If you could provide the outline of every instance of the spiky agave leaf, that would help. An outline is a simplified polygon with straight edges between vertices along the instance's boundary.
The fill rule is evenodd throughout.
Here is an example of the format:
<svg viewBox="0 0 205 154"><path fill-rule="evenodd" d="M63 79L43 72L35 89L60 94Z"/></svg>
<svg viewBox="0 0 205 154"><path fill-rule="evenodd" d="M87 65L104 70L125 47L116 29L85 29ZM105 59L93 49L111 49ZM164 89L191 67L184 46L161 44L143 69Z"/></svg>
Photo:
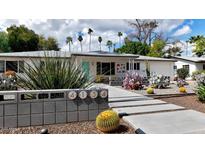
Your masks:
<svg viewBox="0 0 205 154"><path fill-rule="evenodd" d="M81 66L81 65L78 66L74 65L74 60L69 59L61 56L57 56L53 57L45 54L44 58L40 60L38 60L30 59L31 63L26 63L26 65L23 69L24 73L20 75L17 75L18 81L18 86L24 89L68 89L81 88L85 88L89 86L93 83L93 80L86 76L86 74L82 71ZM41 65L40 64L42 60L45 64Z"/></svg>

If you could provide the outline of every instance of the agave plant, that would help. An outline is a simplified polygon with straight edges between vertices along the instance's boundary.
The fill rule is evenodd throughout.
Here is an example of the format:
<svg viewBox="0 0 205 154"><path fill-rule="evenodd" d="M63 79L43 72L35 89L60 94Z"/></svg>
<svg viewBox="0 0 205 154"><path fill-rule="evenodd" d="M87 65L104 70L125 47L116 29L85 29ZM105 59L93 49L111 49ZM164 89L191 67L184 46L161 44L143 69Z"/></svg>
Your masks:
<svg viewBox="0 0 205 154"><path fill-rule="evenodd" d="M79 66L74 65L74 61L73 61L69 59L57 57L50 57L46 54L43 59L39 60L32 60L31 58L31 63L26 63L26 65L23 69L24 73L20 75L17 75L17 85L22 88L25 89L35 90L44 89L68 89L85 88L89 86L92 82L87 75L83 72L81 68L82 68L80 64Z"/></svg>

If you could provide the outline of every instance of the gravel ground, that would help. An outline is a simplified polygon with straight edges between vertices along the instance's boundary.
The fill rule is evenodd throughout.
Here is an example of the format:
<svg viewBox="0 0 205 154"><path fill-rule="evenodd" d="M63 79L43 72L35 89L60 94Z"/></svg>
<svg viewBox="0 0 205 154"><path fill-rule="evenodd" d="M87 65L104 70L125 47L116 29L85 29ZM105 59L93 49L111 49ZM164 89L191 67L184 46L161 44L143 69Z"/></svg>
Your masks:
<svg viewBox="0 0 205 154"><path fill-rule="evenodd" d="M182 94L179 91L179 89L175 81L172 81L170 85L167 88L163 89L154 89L154 93L156 94L152 94L153 96L156 95L160 95L175 94ZM189 85L187 85L185 86L187 90L187 93L195 93L194 90L196 87L196 82L194 81L188 81ZM148 94L147 94L146 90L133 90L133 92L144 95L148 96L152 96ZM119 86L117 87L121 88L123 87Z"/></svg>
<svg viewBox="0 0 205 154"><path fill-rule="evenodd" d="M39 134L42 128L47 128L50 134L103 134L102 132L96 129L95 125L95 121L87 121L85 122L76 122L65 124L48 125L44 126L36 126L30 127L16 128L4 129L0 129L0 134ZM122 121L121 120L119 128L115 131L110 133L115 134L134 134L134 129L133 129L126 123Z"/></svg>
<svg viewBox="0 0 205 154"><path fill-rule="evenodd" d="M181 106L188 108L186 109L191 109L205 113L205 103L200 102L197 97L196 95L192 95L192 96L175 97L165 98L161 98L160 100L166 101L166 102L175 104Z"/></svg>

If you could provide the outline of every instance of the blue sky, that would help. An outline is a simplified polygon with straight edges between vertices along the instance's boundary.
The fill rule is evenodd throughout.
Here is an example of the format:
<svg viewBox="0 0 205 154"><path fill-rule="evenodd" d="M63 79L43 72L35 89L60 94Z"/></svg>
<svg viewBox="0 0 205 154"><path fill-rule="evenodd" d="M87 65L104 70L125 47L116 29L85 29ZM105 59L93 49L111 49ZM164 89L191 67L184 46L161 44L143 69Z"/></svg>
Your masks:
<svg viewBox="0 0 205 154"><path fill-rule="evenodd" d="M119 38L118 38L117 34L119 31L123 33L122 39L127 36L128 32L133 31L133 28L129 26L128 22L130 21L134 22L134 19L75 19L19 19L21 20L15 19L0 19L0 30L5 31L7 27L11 26L13 24L19 25L23 24L32 29L38 34L42 34L46 37L53 36L57 39L62 50L68 50L68 46L65 42L66 37L69 36L73 37L73 41L72 50L76 51L80 51L80 47L79 43L77 39L79 32L83 33L83 47L84 51L88 51L89 37L87 33L88 28L92 28L94 31L92 38L92 50L99 50L99 44L97 39L100 35L103 39L102 45L102 49L108 51L106 44L107 40L110 40L118 45ZM197 19L191 20L193 19L162 19L158 20L159 25L157 31L163 32L165 34L169 37L176 40L180 40L185 42L190 36L199 35L205 35L205 20L201 19L201 20ZM188 49L190 54L193 47L189 45ZM185 50L183 46L181 50Z"/></svg>

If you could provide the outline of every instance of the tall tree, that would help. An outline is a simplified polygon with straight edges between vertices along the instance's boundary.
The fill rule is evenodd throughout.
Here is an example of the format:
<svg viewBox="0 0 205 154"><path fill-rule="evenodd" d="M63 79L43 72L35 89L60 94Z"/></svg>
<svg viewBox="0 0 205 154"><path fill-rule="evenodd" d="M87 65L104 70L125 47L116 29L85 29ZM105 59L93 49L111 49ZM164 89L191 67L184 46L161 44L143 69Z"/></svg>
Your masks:
<svg viewBox="0 0 205 154"><path fill-rule="evenodd" d="M99 35L98 40L100 47L100 52L101 50L102 37L100 36Z"/></svg>
<svg viewBox="0 0 205 154"><path fill-rule="evenodd" d="M53 37L48 37L46 45L47 45L47 50L53 50L58 51L61 49L58 47L58 43L57 40Z"/></svg>
<svg viewBox="0 0 205 154"><path fill-rule="evenodd" d="M137 54L142 55L147 55L149 53L150 49L149 45L148 45L144 43L131 41L129 40L129 41L124 43L126 44L124 45L120 48L116 49L116 52L121 53Z"/></svg>
<svg viewBox="0 0 205 154"><path fill-rule="evenodd" d="M47 44L46 46L47 41L45 37L42 35L39 36L38 50L47 50Z"/></svg>
<svg viewBox="0 0 205 154"><path fill-rule="evenodd" d="M113 44L111 40L108 40L106 44L107 48L108 46L109 52L111 52L111 48Z"/></svg>
<svg viewBox="0 0 205 154"><path fill-rule="evenodd" d="M164 53L164 51L163 50L166 45L166 42L163 40L161 40L157 39L153 41L150 51L147 55L153 57L162 57Z"/></svg>
<svg viewBox="0 0 205 154"><path fill-rule="evenodd" d="M202 35L196 35L198 36L193 36L189 38L188 42L194 44L195 48L193 51L198 57L200 57L205 54L205 37Z"/></svg>
<svg viewBox="0 0 205 154"><path fill-rule="evenodd" d="M80 43L81 49L81 53L83 51L82 44L83 39L82 35L79 35L78 40Z"/></svg>
<svg viewBox="0 0 205 154"><path fill-rule="evenodd" d="M34 51L38 50L39 37L34 31L29 29L23 25L20 25L19 27L15 25L13 25L7 28L7 29L9 41L9 46L10 46L12 51L14 52L27 51Z"/></svg>
<svg viewBox="0 0 205 154"><path fill-rule="evenodd" d="M88 29L88 33L90 36L89 47L89 51L91 51L91 36L93 32L94 31L90 28Z"/></svg>
<svg viewBox="0 0 205 154"><path fill-rule="evenodd" d="M203 39L205 37L202 35L198 35L196 36L191 36L188 40L189 43L195 43L199 40Z"/></svg>
<svg viewBox="0 0 205 154"><path fill-rule="evenodd" d="M73 42L73 41L72 37L68 36L66 39L66 43L69 44L69 52L71 52L71 45Z"/></svg>
<svg viewBox="0 0 205 154"><path fill-rule="evenodd" d="M119 45L121 48L121 38L123 34L122 32L118 32L119 41Z"/></svg>
<svg viewBox="0 0 205 154"><path fill-rule="evenodd" d="M0 32L0 52L9 52L11 50L9 45L8 34L5 32Z"/></svg>
<svg viewBox="0 0 205 154"><path fill-rule="evenodd" d="M158 26L158 22L155 20L144 20L136 19L135 22L129 22L130 25L135 28L135 34L130 37L133 37L137 39L137 41L151 45L152 40L156 38L157 36L158 35L154 32L155 30Z"/></svg>
<svg viewBox="0 0 205 154"><path fill-rule="evenodd" d="M53 37L48 37L48 39L47 39L42 35L39 36L38 50L53 50L57 51L61 50L59 49L57 40Z"/></svg>

